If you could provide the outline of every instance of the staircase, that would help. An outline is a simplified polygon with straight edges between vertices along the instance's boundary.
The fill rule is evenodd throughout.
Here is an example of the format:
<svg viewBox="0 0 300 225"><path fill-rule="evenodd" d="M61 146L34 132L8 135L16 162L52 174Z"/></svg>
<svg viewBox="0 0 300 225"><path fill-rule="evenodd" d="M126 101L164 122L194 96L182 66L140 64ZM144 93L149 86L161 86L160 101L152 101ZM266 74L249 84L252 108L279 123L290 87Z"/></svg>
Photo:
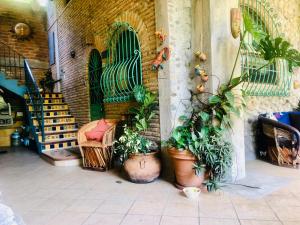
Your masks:
<svg viewBox="0 0 300 225"><path fill-rule="evenodd" d="M75 122L75 118L70 114L69 107L65 102L62 93L40 93L40 90L30 68L29 64L23 56L13 50L8 46L0 41L0 86L12 91L16 94L23 97L26 101L26 107L29 125L31 129L31 133L37 146L38 151L42 158L54 165L59 166L69 166L80 165L81 161L81 158L77 144L77 133L78 127Z"/></svg>

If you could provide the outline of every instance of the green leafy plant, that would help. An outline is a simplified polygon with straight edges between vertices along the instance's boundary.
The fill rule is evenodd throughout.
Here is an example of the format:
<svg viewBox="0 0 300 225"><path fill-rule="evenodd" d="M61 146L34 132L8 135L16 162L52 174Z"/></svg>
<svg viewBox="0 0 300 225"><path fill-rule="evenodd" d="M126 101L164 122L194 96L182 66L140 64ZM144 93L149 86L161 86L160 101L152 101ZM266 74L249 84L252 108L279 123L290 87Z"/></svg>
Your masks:
<svg viewBox="0 0 300 225"><path fill-rule="evenodd" d="M124 129L124 133L115 144L115 154L120 158L122 163L124 163L130 154L141 153L145 154L152 152L155 148L155 143L146 138L141 134L149 128L149 123L152 118L155 115L153 111L157 105L157 94L151 92L141 85L134 87L134 95L137 102L137 106L131 108L130 112L134 114L134 124L132 128L125 126Z"/></svg>
<svg viewBox="0 0 300 225"><path fill-rule="evenodd" d="M118 144L115 149L115 153L119 156L122 163L124 163L128 158L129 154L141 153L145 154L151 152L151 148L150 148L153 143L149 140L139 134L138 132L131 129L126 126L125 126L124 130L124 134L119 138Z"/></svg>
<svg viewBox="0 0 300 225"><path fill-rule="evenodd" d="M42 87L44 92L48 91L48 92L52 93L54 89L56 83L61 81L61 79L57 80L55 80L53 79L51 69L49 69L45 72L44 76L46 76L40 80L39 83L41 87Z"/></svg>
<svg viewBox="0 0 300 225"><path fill-rule="evenodd" d="M192 108L192 112L190 117L183 116L179 118L182 120L182 125L176 127L173 131L170 138L167 143L170 146L177 148L179 151L184 150L189 150L196 158L196 162L194 166L195 174L200 175L205 169L208 174L209 179L205 182L208 191L216 190L220 187L219 182L224 179L228 170L232 164L232 159L233 149L231 143L225 139L226 133L231 127L233 113L240 117L240 113L246 105L245 98L245 93L242 89L241 95L234 94L234 89L249 78L249 70L239 76L234 76L234 72L236 68L238 60L244 41L245 36L249 33L253 36L254 40L253 45L259 53L267 62L267 63L251 72L257 73L268 66L272 64L278 59L287 60L290 72L294 66L300 66L300 56L298 51L292 48L290 43L280 37L273 39L261 30L252 20L247 12L243 12L244 30L241 35L241 40L238 51L229 80L219 86L215 94L211 93L206 103L198 99L202 107L196 106ZM198 94L192 94L192 99L196 96Z"/></svg>
<svg viewBox="0 0 300 225"><path fill-rule="evenodd" d="M138 131L144 131L149 128L149 122L154 116L155 115L154 110L157 105L157 94L151 92L141 85L139 85L134 88L134 95L136 100L138 104L136 107L131 107L130 112L134 114L135 121L135 126Z"/></svg>

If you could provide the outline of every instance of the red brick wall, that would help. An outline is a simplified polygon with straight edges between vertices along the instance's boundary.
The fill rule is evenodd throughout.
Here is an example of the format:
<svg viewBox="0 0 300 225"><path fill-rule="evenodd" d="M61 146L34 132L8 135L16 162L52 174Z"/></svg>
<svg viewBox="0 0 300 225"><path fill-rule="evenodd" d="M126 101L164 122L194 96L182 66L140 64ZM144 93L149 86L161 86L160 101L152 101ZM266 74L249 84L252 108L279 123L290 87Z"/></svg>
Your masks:
<svg viewBox="0 0 300 225"><path fill-rule="evenodd" d="M13 0L0 0L0 40L6 43L15 50L26 57L29 61L32 67L39 68L45 68L43 69L33 69L34 74L39 78L39 77L43 76L44 69L47 69L48 65L48 43L47 39L46 18L46 10L35 11L32 9L32 5L27 3L17 2ZM33 32L32 38L28 40L17 40L11 31L15 24L20 22L24 22L28 24L32 28Z"/></svg>
<svg viewBox="0 0 300 225"><path fill-rule="evenodd" d="M91 49L96 48L100 51L106 50L105 41L107 37L107 30L111 24L117 20L127 22L137 30L139 39L141 44L142 56L143 78L144 85L154 91L158 91L157 73L151 70L151 63L156 55L155 22L155 10L154 1L144 0L135 1L129 0L122 0L116 1L104 0L100 1L96 0L87 1L77 0L71 0L67 6L65 6L64 0L56 0L56 14L58 30L58 37L60 70L64 70L64 78L62 82L62 90L66 100L70 107L72 113L76 118L80 125L89 122L89 99L87 73L87 67L88 57ZM120 118L120 114L126 112L132 103L127 102L125 103L115 103L105 104L106 118ZM158 114L151 124L151 128L148 133L154 139L160 139L159 126L159 119ZM94 35L95 39L94 46L88 46L84 43L87 31L91 31ZM74 50L77 53L74 59L70 57L70 52Z"/></svg>

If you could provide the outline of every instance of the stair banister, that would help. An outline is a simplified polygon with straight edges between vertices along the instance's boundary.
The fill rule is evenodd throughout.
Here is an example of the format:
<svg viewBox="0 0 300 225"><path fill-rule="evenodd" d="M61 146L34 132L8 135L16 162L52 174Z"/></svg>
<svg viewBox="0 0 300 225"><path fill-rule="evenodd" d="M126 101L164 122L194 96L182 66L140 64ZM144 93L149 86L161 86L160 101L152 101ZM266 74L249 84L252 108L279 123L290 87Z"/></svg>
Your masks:
<svg viewBox="0 0 300 225"><path fill-rule="evenodd" d="M27 90L29 98L35 113L36 118L38 122L39 130L41 132L42 138L43 143L45 139L44 126L44 117L43 102L43 98L38 87L29 65L26 59L24 59L24 65L25 79L25 83L27 87Z"/></svg>

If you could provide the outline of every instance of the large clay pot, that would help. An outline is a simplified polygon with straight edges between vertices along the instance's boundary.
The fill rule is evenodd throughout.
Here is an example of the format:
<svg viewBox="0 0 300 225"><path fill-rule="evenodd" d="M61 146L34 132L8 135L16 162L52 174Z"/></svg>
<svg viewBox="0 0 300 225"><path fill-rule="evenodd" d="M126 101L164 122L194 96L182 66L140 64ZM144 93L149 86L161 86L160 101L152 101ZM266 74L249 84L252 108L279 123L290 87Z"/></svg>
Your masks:
<svg viewBox="0 0 300 225"><path fill-rule="evenodd" d="M158 157L158 152L151 152L153 153L141 154L134 154L130 155L128 159L125 161L124 165L124 169L128 176L129 180L135 183L148 183L154 181L160 175L161 167L161 163L159 158Z"/></svg>
<svg viewBox="0 0 300 225"><path fill-rule="evenodd" d="M169 148L168 152L172 160L175 172L176 182L175 181L175 186L180 189L182 189L185 187L197 187L201 188L204 180L204 175L202 176L198 176L195 174L195 170L193 169L196 158L189 152L191 151L183 150L185 151L180 151L175 148Z"/></svg>

